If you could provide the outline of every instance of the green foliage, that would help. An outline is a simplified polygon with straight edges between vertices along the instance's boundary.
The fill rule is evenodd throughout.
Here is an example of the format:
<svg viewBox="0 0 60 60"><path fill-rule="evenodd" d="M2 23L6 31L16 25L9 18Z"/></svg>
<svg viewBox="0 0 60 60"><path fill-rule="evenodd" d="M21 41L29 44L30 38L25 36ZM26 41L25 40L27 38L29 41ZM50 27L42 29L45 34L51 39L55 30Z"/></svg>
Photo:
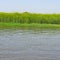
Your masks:
<svg viewBox="0 0 60 60"><path fill-rule="evenodd" d="M0 12L0 22L6 22L11 23L9 22L14 23L29 23L27 24L33 23L46 24L60 24L60 14L39 14L33 13L35 14L27 12L21 13L15 12L17 13L8 13Z"/></svg>

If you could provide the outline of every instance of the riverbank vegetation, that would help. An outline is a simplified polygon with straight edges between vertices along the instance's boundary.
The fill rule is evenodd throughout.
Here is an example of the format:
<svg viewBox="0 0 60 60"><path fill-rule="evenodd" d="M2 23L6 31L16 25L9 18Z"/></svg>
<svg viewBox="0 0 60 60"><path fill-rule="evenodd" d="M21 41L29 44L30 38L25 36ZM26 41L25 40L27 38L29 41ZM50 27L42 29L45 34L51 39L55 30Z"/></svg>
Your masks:
<svg viewBox="0 0 60 60"><path fill-rule="evenodd" d="M32 27L45 28L60 28L60 14L43 14L31 13L27 12L21 13L15 12L17 13L8 13L0 12L0 28L3 27L3 28L10 27L8 28L13 27L11 28L16 27Z"/></svg>
<svg viewBox="0 0 60 60"><path fill-rule="evenodd" d="M0 29L4 29L6 28L10 29L8 28L17 29L27 29L27 30L31 29L35 30L36 28L36 30L41 29L60 29L60 25L56 24L43 24L33 23L29 24L25 23L24 24L16 23L0 23Z"/></svg>
<svg viewBox="0 0 60 60"><path fill-rule="evenodd" d="M4 22L11 23L9 22L14 23L26 23L31 24L32 23L45 24L60 24L60 14L42 14L30 13L26 12L22 13L16 13L18 12L14 13L6 13L0 12L0 22Z"/></svg>

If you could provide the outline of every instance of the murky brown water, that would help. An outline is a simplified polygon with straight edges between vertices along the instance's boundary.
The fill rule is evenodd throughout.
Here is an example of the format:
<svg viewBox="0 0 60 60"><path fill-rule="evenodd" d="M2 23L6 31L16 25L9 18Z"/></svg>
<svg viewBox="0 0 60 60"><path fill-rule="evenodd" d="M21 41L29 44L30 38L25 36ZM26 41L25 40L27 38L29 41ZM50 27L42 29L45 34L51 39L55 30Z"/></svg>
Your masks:
<svg viewBox="0 0 60 60"><path fill-rule="evenodd" d="M9 30L0 30L0 60L60 60L60 31L56 30L58 31L48 30L39 31L29 30L11 30L7 29Z"/></svg>

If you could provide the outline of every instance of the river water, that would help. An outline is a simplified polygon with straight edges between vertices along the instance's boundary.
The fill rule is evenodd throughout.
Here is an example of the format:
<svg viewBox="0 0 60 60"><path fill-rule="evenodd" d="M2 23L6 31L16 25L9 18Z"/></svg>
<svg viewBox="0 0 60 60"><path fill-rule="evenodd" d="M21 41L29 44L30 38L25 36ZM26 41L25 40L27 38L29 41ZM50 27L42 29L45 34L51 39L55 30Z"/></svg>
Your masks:
<svg viewBox="0 0 60 60"><path fill-rule="evenodd" d="M60 31L58 30L42 30L38 31L30 30L24 30L16 29L18 30L10 29L6 29L4 30L0 30L0 60L60 60Z"/></svg>

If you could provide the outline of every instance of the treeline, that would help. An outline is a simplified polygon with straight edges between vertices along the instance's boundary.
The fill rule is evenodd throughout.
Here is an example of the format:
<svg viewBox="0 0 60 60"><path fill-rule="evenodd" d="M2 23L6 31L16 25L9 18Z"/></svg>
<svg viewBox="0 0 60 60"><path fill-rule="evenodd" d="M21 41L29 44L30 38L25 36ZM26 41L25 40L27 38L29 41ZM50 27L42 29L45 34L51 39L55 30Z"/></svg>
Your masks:
<svg viewBox="0 0 60 60"><path fill-rule="evenodd" d="M15 23L30 23L28 24L33 23L48 24L60 24L60 14L39 14L26 12L22 13L16 13L18 12L14 13L8 13L0 12L0 22L6 22L10 23L8 22Z"/></svg>

